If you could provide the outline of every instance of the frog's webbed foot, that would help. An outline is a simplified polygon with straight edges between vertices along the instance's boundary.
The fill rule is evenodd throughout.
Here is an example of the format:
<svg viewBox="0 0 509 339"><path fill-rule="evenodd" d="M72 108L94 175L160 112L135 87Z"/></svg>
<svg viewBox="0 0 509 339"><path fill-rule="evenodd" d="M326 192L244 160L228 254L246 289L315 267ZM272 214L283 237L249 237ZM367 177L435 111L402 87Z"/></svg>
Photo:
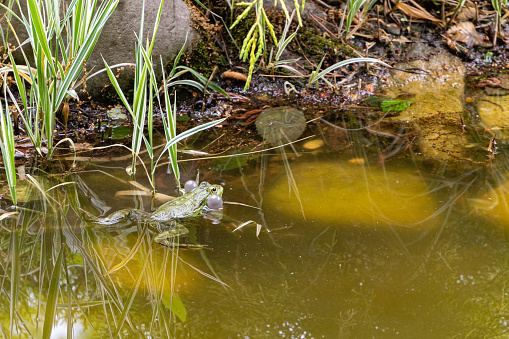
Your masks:
<svg viewBox="0 0 509 339"><path fill-rule="evenodd" d="M162 221L155 222L150 222L159 233L154 237L155 241L160 244L171 247L172 244L176 236L177 237L189 233L189 230L184 226L175 221L171 221L161 222Z"/></svg>

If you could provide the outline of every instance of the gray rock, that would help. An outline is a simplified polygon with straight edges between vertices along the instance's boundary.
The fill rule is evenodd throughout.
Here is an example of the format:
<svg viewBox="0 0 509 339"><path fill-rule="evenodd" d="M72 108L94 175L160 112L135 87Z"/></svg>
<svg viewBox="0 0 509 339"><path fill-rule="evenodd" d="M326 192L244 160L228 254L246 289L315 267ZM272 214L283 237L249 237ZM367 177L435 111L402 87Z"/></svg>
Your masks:
<svg viewBox="0 0 509 339"><path fill-rule="evenodd" d="M135 63L135 50L136 36L139 32L142 5L140 1L121 0L104 28L100 36L95 48L86 65L87 72L93 73L104 68L103 57L110 66L122 63ZM160 73L160 55L165 65L174 58L187 39L187 43L189 47L198 36L191 26L191 15L190 10L183 0L165 0L155 44L152 55L156 70ZM86 82L86 91L94 98L105 97L104 86L111 84L105 72L90 79ZM149 35L151 36L160 2L159 0L146 0L145 11L144 39ZM128 91L134 74L129 68L119 72L120 76L118 80L121 86ZM16 20L12 20L13 26L22 39L26 39L27 35L23 32L25 28ZM115 95L112 88L106 96ZM17 57L19 63L24 63L23 58ZM25 52L29 52L28 46L24 47ZM5 20L1 26L5 31ZM10 43L15 43L14 39L10 39ZM78 95L83 96L82 90Z"/></svg>
<svg viewBox="0 0 509 339"><path fill-rule="evenodd" d="M141 15L141 1L120 0L118 6L106 25L86 66L88 70L92 69L97 70L104 68L103 57L109 65L130 62L135 63L135 49L136 36L139 32L139 26ZM175 57L185 42L188 34L187 43L189 47L198 35L191 28L190 10L182 0L166 0L164 4L161 18L152 55L156 70L160 77L160 55L165 65ZM160 2L156 0L147 0L145 6L145 20L144 33L151 36ZM86 90L94 96L98 95L102 90L105 84L111 83L105 73L88 80ZM130 69L120 72L119 84L124 88L130 84L134 74Z"/></svg>
<svg viewBox="0 0 509 339"><path fill-rule="evenodd" d="M283 107L268 108L262 111L256 121L257 132L267 141L271 144L277 146L287 142L296 141L304 131L306 127L306 120L302 111L289 107Z"/></svg>

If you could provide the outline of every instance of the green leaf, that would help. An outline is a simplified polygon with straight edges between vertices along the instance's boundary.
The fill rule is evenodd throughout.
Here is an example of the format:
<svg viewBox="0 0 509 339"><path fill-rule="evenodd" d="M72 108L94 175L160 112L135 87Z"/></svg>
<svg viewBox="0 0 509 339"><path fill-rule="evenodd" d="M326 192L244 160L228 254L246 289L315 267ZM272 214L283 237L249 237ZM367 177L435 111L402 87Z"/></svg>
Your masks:
<svg viewBox="0 0 509 339"><path fill-rule="evenodd" d="M63 246L59 252L57 259L55 263L51 277L50 282L44 320L43 328L43 332L42 339L49 339L51 335L52 330L56 312L56 307L59 291L59 283L61 271L62 262L63 254Z"/></svg>
<svg viewBox="0 0 509 339"><path fill-rule="evenodd" d="M180 295L174 294L172 296L171 291L165 291L163 294L162 301L165 306L183 322L187 321L186 320L187 315L187 311L182 301L179 296Z"/></svg>
<svg viewBox="0 0 509 339"><path fill-rule="evenodd" d="M382 108L384 112L391 111L401 112L411 105L414 101L395 99L387 99L389 100L384 100L381 104L381 108Z"/></svg>

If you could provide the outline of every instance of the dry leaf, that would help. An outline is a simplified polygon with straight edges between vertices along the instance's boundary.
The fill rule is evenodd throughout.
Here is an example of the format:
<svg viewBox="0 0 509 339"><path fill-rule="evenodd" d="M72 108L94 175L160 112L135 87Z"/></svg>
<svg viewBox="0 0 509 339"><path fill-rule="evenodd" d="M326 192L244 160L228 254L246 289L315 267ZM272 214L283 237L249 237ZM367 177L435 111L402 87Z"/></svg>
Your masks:
<svg viewBox="0 0 509 339"><path fill-rule="evenodd" d="M473 46L481 44L484 42L484 36L476 31L475 27L472 22L462 22L457 25L449 29L446 34L449 39L456 41L463 42L469 46Z"/></svg>
<svg viewBox="0 0 509 339"><path fill-rule="evenodd" d="M474 4L469 6L465 4L459 12L456 17L456 20L462 21L466 21L477 17L477 9Z"/></svg>
<svg viewBox="0 0 509 339"><path fill-rule="evenodd" d="M394 6L393 10L399 9L400 10L408 16L413 18L422 19L428 20L438 24L442 24L442 20L436 18L424 9L411 6L401 2Z"/></svg>
<svg viewBox="0 0 509 339"><path fill-rule="evenodd" d="M247 81L247 76L241 73L232 71L224 71L221 76L222 78L226 78L238 80L243 81Z"/></svg>
<svg viewBox="0 0 509 339"><path fill-rule="evenodd" d="M488 78L480 82L475 86L478 87L487 87L485 86L494 87L500 87L501 83L501 80L497 78Z"/></svg>

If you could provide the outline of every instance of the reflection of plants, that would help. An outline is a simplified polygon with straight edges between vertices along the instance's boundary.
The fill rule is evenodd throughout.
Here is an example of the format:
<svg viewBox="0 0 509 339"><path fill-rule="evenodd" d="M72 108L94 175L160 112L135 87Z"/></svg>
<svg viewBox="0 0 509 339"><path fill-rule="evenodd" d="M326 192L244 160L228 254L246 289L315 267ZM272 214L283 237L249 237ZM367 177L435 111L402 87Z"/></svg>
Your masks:
<svg viewBox="0 0 509 339"><path fill-rule="evenodd" d="M90 228L77 217L85 206L81 203L89 198L83 194L95 195L79 176L74 177L75 182L61 182L31 175L32 201L19 208L18 218L4 218L0 221L4 230L0 237L0 252L4 258L0 262L0 273L3 277L0 283L0 292L3 297L0 301L0 330L6 338L15 336L50 338L56 324L67 326L68 338L79 323L88 329L86 334L74 332L73 337L83 337L89 333L96 337L141 336L147 330L161 337L170 337L177 320L173 317L169 317L170 311L184 322L186 314L186 308L174 289L178 266L184 265L177 250L168 249L154 242L152 231L141 225L131 235L125 236L126 232L116 237L103 228ZM130 249L133 236L137 234L140 245L130 261L115 272L107 274L108 270L123 259ZM152 302L147 313L146 298ZM92 200L100 207L103 202Z"/></svg>

